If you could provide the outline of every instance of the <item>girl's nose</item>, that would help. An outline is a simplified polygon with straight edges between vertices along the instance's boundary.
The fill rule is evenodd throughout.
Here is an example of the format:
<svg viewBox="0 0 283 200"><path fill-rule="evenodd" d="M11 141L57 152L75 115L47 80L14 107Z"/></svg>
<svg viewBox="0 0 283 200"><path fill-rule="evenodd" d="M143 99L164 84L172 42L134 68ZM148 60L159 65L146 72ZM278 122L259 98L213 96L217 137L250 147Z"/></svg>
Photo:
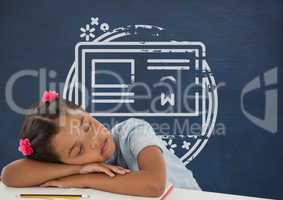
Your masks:
<svg viewBox="0 0 283 200"><path fill-rule="evenodd" d="M96 146L92 141L90 145L91 149L95 149Z"/></svg>

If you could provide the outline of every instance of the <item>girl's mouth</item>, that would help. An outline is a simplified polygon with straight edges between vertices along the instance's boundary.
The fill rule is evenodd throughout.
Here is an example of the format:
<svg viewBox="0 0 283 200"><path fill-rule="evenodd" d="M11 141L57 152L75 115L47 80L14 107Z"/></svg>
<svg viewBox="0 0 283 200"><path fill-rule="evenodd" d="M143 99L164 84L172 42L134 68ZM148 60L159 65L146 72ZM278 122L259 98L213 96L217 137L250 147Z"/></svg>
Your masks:
<svg viewBox="0 0 283 200"><path fill-rule="evenodd" d="M108 147L108 139L106 138L102 144L101 147L101 155L103 155L106 151Z"/></svg>

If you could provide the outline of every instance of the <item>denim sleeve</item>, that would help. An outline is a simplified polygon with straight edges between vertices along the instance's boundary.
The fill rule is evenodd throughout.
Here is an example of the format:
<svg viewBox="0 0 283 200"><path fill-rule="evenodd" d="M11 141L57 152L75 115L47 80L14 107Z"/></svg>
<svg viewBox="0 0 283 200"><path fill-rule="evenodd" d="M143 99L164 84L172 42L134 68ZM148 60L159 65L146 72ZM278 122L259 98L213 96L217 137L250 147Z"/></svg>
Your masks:
<svg viewBox="0 0 283 200"><path fill-rule="evenodd" d="M151 125L147 122L143 120L134 118L129 118L131 119L128 119L126 124L126 128L128 132L128 136L127 140L129 145L129 147L135 158L137 159L138 154L146 147L150 146L154 146L159 147L162 152L163 152L165 147L161 139L157 136L156 135L154 130Z"/></svg>

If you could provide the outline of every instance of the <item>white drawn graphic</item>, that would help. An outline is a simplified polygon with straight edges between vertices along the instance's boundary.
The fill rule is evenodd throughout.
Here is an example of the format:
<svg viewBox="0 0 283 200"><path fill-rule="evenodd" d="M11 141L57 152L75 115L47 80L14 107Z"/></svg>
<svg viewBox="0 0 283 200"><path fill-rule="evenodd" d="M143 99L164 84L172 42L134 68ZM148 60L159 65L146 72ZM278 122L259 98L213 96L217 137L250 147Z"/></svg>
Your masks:
<svg viewBox="0 0 283 200"><path fill-rule="evenodd" d="M108 31L109 29L109 25L107 23L103 23L100 25L100 29L104 32Z"/></svg>
<svg viewBox="0 0 283 200"><path fill-rule="evenodd" d="M186 141L183 141L182 149L183 147L184 149L189 150L190 148L191 143Z"/></svg>
<svg viewBox="0 0 283 200"><path fill-rule="evenodd" d="M186 165L197 156L206 144L213 131L216 119L218 107L218 101L216 84L210 68L206 60L206 55L207 51L205 46L202 42L194 41L157 41L164 28L150 25L136 25L116 28L111 30L109 24L104 22L100 24L100 18L91 18L91 28L89 25L81 29L82 33L80 37L90 42L80 42L76 45L75 52L75 61L71 67L65 82L63 97L80 105L95 117L165 117L172 120L177 118L189 119L196 118L200 120L202 128L200 135L183 135L184 133L177 135L160 135L169 149L175 153L179 147L183 152L178 156ZM154 41L133 41L126 38L138 36L142 33L150 32L152 37L155 37ZM139 88L145 84L149 87L152 97L149 99L143 99L137 98L143 94ZM189 83L198 86L193 90L187 90ZM184 99L184 93L194 97L191 99ZM110 76L109 71L119 75L117 76ZM89 97L86 95L89 90ZM181 143L176 140L181 139ZM154 107L151 106L154 101Z"/></svg>
<svg viewBox="0 0 283 200"><path fill-rule="evenodd" d="M177 144L173 143L173 140L171 139L170 138L168 142L164 141L165 146L173 153L175 153L175 149L177 146Z"/></svg>
<svg viewBox="0 0 283 200"><path fill-rule="evenodd" d="M86 41L89 41L90 38L94 38L96 36L92 33L95 31L95 28L90 28L90 25L88 24L87 23L85 28L81 27L80 29L82 33L80 36L82 38L84 38L85 36Z"/></svg>
<svg viewBox="0 0 283 200"><path fill-rule="evenodd" d="M168 95L164 93L161 93L161 104L162 106L166 104L167 103L168 103L173 106L175 105L175 94L173 93L171 93Z"/></svg>
<svg viewBox="0 0 283 200"><path fill-rule="evenodd" d="M96 18L92 17L91 20L91 25L99 25L99 19L97 16Z"/></svg>

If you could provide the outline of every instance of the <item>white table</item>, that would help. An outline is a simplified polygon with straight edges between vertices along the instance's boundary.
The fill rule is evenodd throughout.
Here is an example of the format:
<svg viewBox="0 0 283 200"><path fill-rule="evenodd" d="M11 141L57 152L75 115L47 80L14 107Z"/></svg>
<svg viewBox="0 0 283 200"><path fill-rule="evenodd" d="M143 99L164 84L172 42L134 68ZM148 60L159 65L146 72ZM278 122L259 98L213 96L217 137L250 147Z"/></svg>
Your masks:
<svg viewBox="0 0 283 200"><path fill-rule="evenodd" d="M16 199L29 200L26 198L22 199L17 196L21 193L48 193L71 194L88 194L89 196L88 200L148 200L152 199L156 200L160 198L148 198L119 195L110 193L96 190L92 189L77 189L73 188L71 189L49 188L43 188L39 187L31 188L15 188L7 187L2 183L0 181L0 199L3 200L18 200ZM208 192L188 190L178 188L174 188L172 192L168 195L167 200L199 200L197 199L204 200L212 200L210 199L217 200L251 200L260 199L258 198L247 197L241 196L224 194Z"/></svg>

